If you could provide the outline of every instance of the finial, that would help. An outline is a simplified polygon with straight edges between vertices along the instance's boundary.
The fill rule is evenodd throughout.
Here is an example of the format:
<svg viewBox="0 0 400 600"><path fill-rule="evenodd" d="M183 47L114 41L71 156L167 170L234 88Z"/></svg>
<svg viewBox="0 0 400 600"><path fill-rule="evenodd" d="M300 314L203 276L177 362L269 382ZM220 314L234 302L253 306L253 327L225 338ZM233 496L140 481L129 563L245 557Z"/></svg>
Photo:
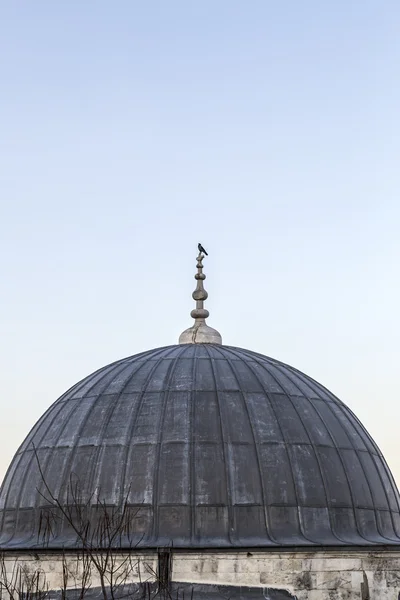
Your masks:
<svg viewBox="0 0 400 600"><path fill-rule="evenodd" d="M196 308L191 311L191 315L195 322L193 326L185 330L179 337L179 344L205 343L222 344L222 338L218 331L210 327L206 324L206 320L209 316L209 311L204 308L204 302L207 298L208 294L204 288L203 283L206 277L203 271L203 260L208 254L200 242L198 246L199 253L197 257L197 272L194 277L197 281L197 285L195 290L192 295L193 298L196 302Z"/></svg>

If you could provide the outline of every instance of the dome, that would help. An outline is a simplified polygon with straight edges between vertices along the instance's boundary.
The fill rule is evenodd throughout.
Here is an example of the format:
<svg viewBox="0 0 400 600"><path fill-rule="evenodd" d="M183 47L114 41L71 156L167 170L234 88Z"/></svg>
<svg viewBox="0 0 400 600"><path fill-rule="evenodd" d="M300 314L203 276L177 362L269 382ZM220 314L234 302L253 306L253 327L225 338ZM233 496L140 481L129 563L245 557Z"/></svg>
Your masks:
<svg viewBox="0 0 400 600"><path fill-rule="evenodd" d="M46 508L46 485L61 502L68 503L68 488L72 473L81 483L81 502L89 502L94 491L106 506L119 508L124 502L137 511L133 539L137 547L214 548L309 546L390 545L400 543L399 495L390 472L377 445L347 406L314 380L290 366L248 350L208 343L167 346L120 360L93 373L61 396L35 425L15 455L0 491L1 548L26 549L41 546L38 535ZM47 539L49 548L73 547L79 544L75 532L61 522Z"/></svg>

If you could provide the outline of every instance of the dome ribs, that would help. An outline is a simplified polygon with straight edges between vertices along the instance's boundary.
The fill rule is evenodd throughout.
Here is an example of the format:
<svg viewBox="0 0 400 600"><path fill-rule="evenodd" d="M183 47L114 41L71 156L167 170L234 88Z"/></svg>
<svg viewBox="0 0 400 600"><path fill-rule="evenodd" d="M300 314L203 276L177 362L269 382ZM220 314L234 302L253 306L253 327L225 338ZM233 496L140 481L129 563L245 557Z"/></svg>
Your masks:
<svg viewBox="0 0 400 600"><path fill-rule="evenodd" d="M170 386L168 386L160 393L162 394L161 398L160 423L158 435L158 439L156 443L155 468L153 474L153 486L152 490L153 494L153 500L152 504L153 508L153 514L151 538L155 540L164 536L160 536L160 492L159 487L160 479L161 455L163 448L163 438L166 412L168 400L169 400L171 391ZM181 347L181 351L172 359L171 363L168 367L166 380L169 381L177 367L179 360L185 353L185 347ZM169 546L174 540L165 540Z"/></svg>
<svg viewBox="0 0 400 600"><path fill-rule="evenodd" d="M360 435L359 430L357 432L356 423L364 435L360 436L366 446L368 452L368 444L375 450L379 458L383 455L374 441L370 436L362 424L350 409L328 391L328 393L337 407L344 415L350 427ZM340 449L330 431L328 427L327 430L334 444L341 462L343 466L345 475L348 482L350 493L352 497L352 508L355 520L357 530L361 537L371 544L372 540L367 539L361 532L357 518L356 505L350 479L341 454ZM291 367L286 367L286 376L293 378L292 372L303 380L309 379L309 386L313 388L322 388L325 392L327 390L317 382L311 378L306 377L304 374ZM384 535L380 528L377 508L374 505L374 510L377 530L380 536L384 539L390 541L394 539ZM365 478L370 491L371 496L373 499L373 489L371 485L362 461L360 459L360 465L364 472ZM390 506L389 498L382 479L379 469L377 469L387 501L389 510ZM357 455L359 451L352 440L350 435L349 440ZM329 410L334 414L330 401L326 403ZM390 513L392 522L393 530L395 533L395 526L392 513ZM323 419L317 408L313 404L314 409L320 417L322 421ZM352 419L347 416L351 415ZM310 399L306 399L311 403Z"/></svg>
<svg viewBox="0 0 400 600"><path fill-rule="evenodd" d="M58 499L65 501L71 475L81 480L82 502L96 497L114 512L127 505L135 514L130 535L122 535L119 547L151 549L167 546L191 549L314 546L400 546L400 499L393 477L377 445L351 410L318 382L290 366L249 350L215 344L182 344L155 349L112 363L81 380L58 399L36 423L17 452L4 479L0 499L1 548L21 550L44 547L38 538L38 519L44 508L41 473ZM47 542L48 549L76 547L77 534L62 522ZM32 445L34 443L40 463L40 470Z"/></svg>
<svg viewBox="0 0 400 600"><path fill-rule="evenodd" d="M214 358L212 355L212 350L209 346L205 346L206 351L209 356L209 358L211 365L214 382L214 387L217 403L219 418L219 426L222 445L222 453L224 465L223 465L225 480L225 485L227 497L227 506L228 528L227 535L230 545L236 545L232 535L234 522L232 506L231 485L231 477L229 471L226 453L227 444L224 433L221 417L221 407L219 395L218 384L215 371Z"/></svg>
<svg viewBox="0 0 400 600"><path fill-rule="evenodd" d="M364 540L364 541L368 543L368 540L364 537L359 529L356 514L354 507L354 498L348 474L338 447L334 437L331 433L326 423L321 415L317 409L312 403L309 397L304 394L309 404L311 409L316 413L323 423L329 436L336 451L344 472L348 486L349 493L351 497L352 501L352 509L354 517L354 522L356 526L358 534L360 535L360 541ZM286 376L291 379L295 386L296 384L291 375L290 369L286 369ZM332 519L331 514L330 516L331 524L333 532L335 529L335 524ZM330 499L327 493L328 510L330 514ZM341 539L342 542L346 544L346 540L337 535L338 539ZM280 370L280 366L276 366ZM325 485L325 489L327 492L326 485ZM303 376L301 379L303 380Z"/></svg>
<svg viewBox="0 0 400 600"><path fill-rule="evenodd" d="M226 349L238 357L242 358L243 355L250 360L246 363L253 373L254 377L259 381L260 385L264 391L265 395L268 399L270 406L280 430L285 450L293 485L294 493L296 497L296 505L297 521L299 530L303 539L303 543L308 544L313 544L312 540L308 538L303 528L302 523L301 516L299 512L299 500L294 475L293 467L286 439L282 427L275 410L274 404L270 396L270 392L265 387L263 381L260 380L259 376L252 367L251 362L253 361L260 364L258 360L252 355L244 350L230 347ZM293 534L293 544L301 544L302 540L296 538ZM286 540L282 543L285 545L287 543Z"/></svg>
<svg viewBox="0 0 400 600"><path fill-rule="evenodd" d="M229 356L225 355L223 357L227 362L238 385L240 395L244 406L251 431L256 456L260 488L262 499L264 522L266 533L270 538L272 543L279 545L279 542L274 537L271 531L269 506L266 500L265 489L265 482L263 481L259 447L257 443L257 435L255 431L252 418L250 416L249 408L246 396L239 383L239 377L236 370L235 363ZM218 347L216 352L219 352Z"/></svg>

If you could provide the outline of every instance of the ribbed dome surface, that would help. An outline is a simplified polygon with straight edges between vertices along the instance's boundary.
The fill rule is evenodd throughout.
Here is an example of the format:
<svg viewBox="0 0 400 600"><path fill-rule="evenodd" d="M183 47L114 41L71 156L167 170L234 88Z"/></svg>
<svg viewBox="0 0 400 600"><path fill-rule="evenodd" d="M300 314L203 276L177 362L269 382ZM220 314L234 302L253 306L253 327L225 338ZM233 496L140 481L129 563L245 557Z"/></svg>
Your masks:
<svg viewBox="0 0 400 600"><path fill-rule="evenodd" d="M39 544L37 534L45 501L40 493L44 488L34 451L35 446L47 485L58 498L65 496L72 472L82 483L83 500L96 490L109 506L121 506L126 496L130 506L138 508L134 542L143 547L246 547L259 546L400 544L399 496L391 474L377 446L351 411L325 388L293 368L274 360L247 350L218 345L188 344L157 349L122 360L101 369L74 386L52 405L34 427L18 451L8 471L1 492L1 548L28 548ZM60 526L47 543L50 547L73 546L77 539L70 529Z"/></svg>

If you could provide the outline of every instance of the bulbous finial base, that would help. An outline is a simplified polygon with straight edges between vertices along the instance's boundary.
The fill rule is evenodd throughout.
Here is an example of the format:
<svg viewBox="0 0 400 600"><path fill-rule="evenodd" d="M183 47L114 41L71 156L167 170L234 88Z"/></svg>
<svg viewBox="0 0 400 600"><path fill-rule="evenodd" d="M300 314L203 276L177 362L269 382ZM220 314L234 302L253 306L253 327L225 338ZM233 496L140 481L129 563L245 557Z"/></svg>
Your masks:
<svg viewBox="0 0 400 600"><path fill-rule="evenodd" d="M203 343L218 344L222 344L222 337L218 331L208 326L204 320L196 320L195 324L191 327L182 332L179 338L179 344L199 344Z"/></svg>

